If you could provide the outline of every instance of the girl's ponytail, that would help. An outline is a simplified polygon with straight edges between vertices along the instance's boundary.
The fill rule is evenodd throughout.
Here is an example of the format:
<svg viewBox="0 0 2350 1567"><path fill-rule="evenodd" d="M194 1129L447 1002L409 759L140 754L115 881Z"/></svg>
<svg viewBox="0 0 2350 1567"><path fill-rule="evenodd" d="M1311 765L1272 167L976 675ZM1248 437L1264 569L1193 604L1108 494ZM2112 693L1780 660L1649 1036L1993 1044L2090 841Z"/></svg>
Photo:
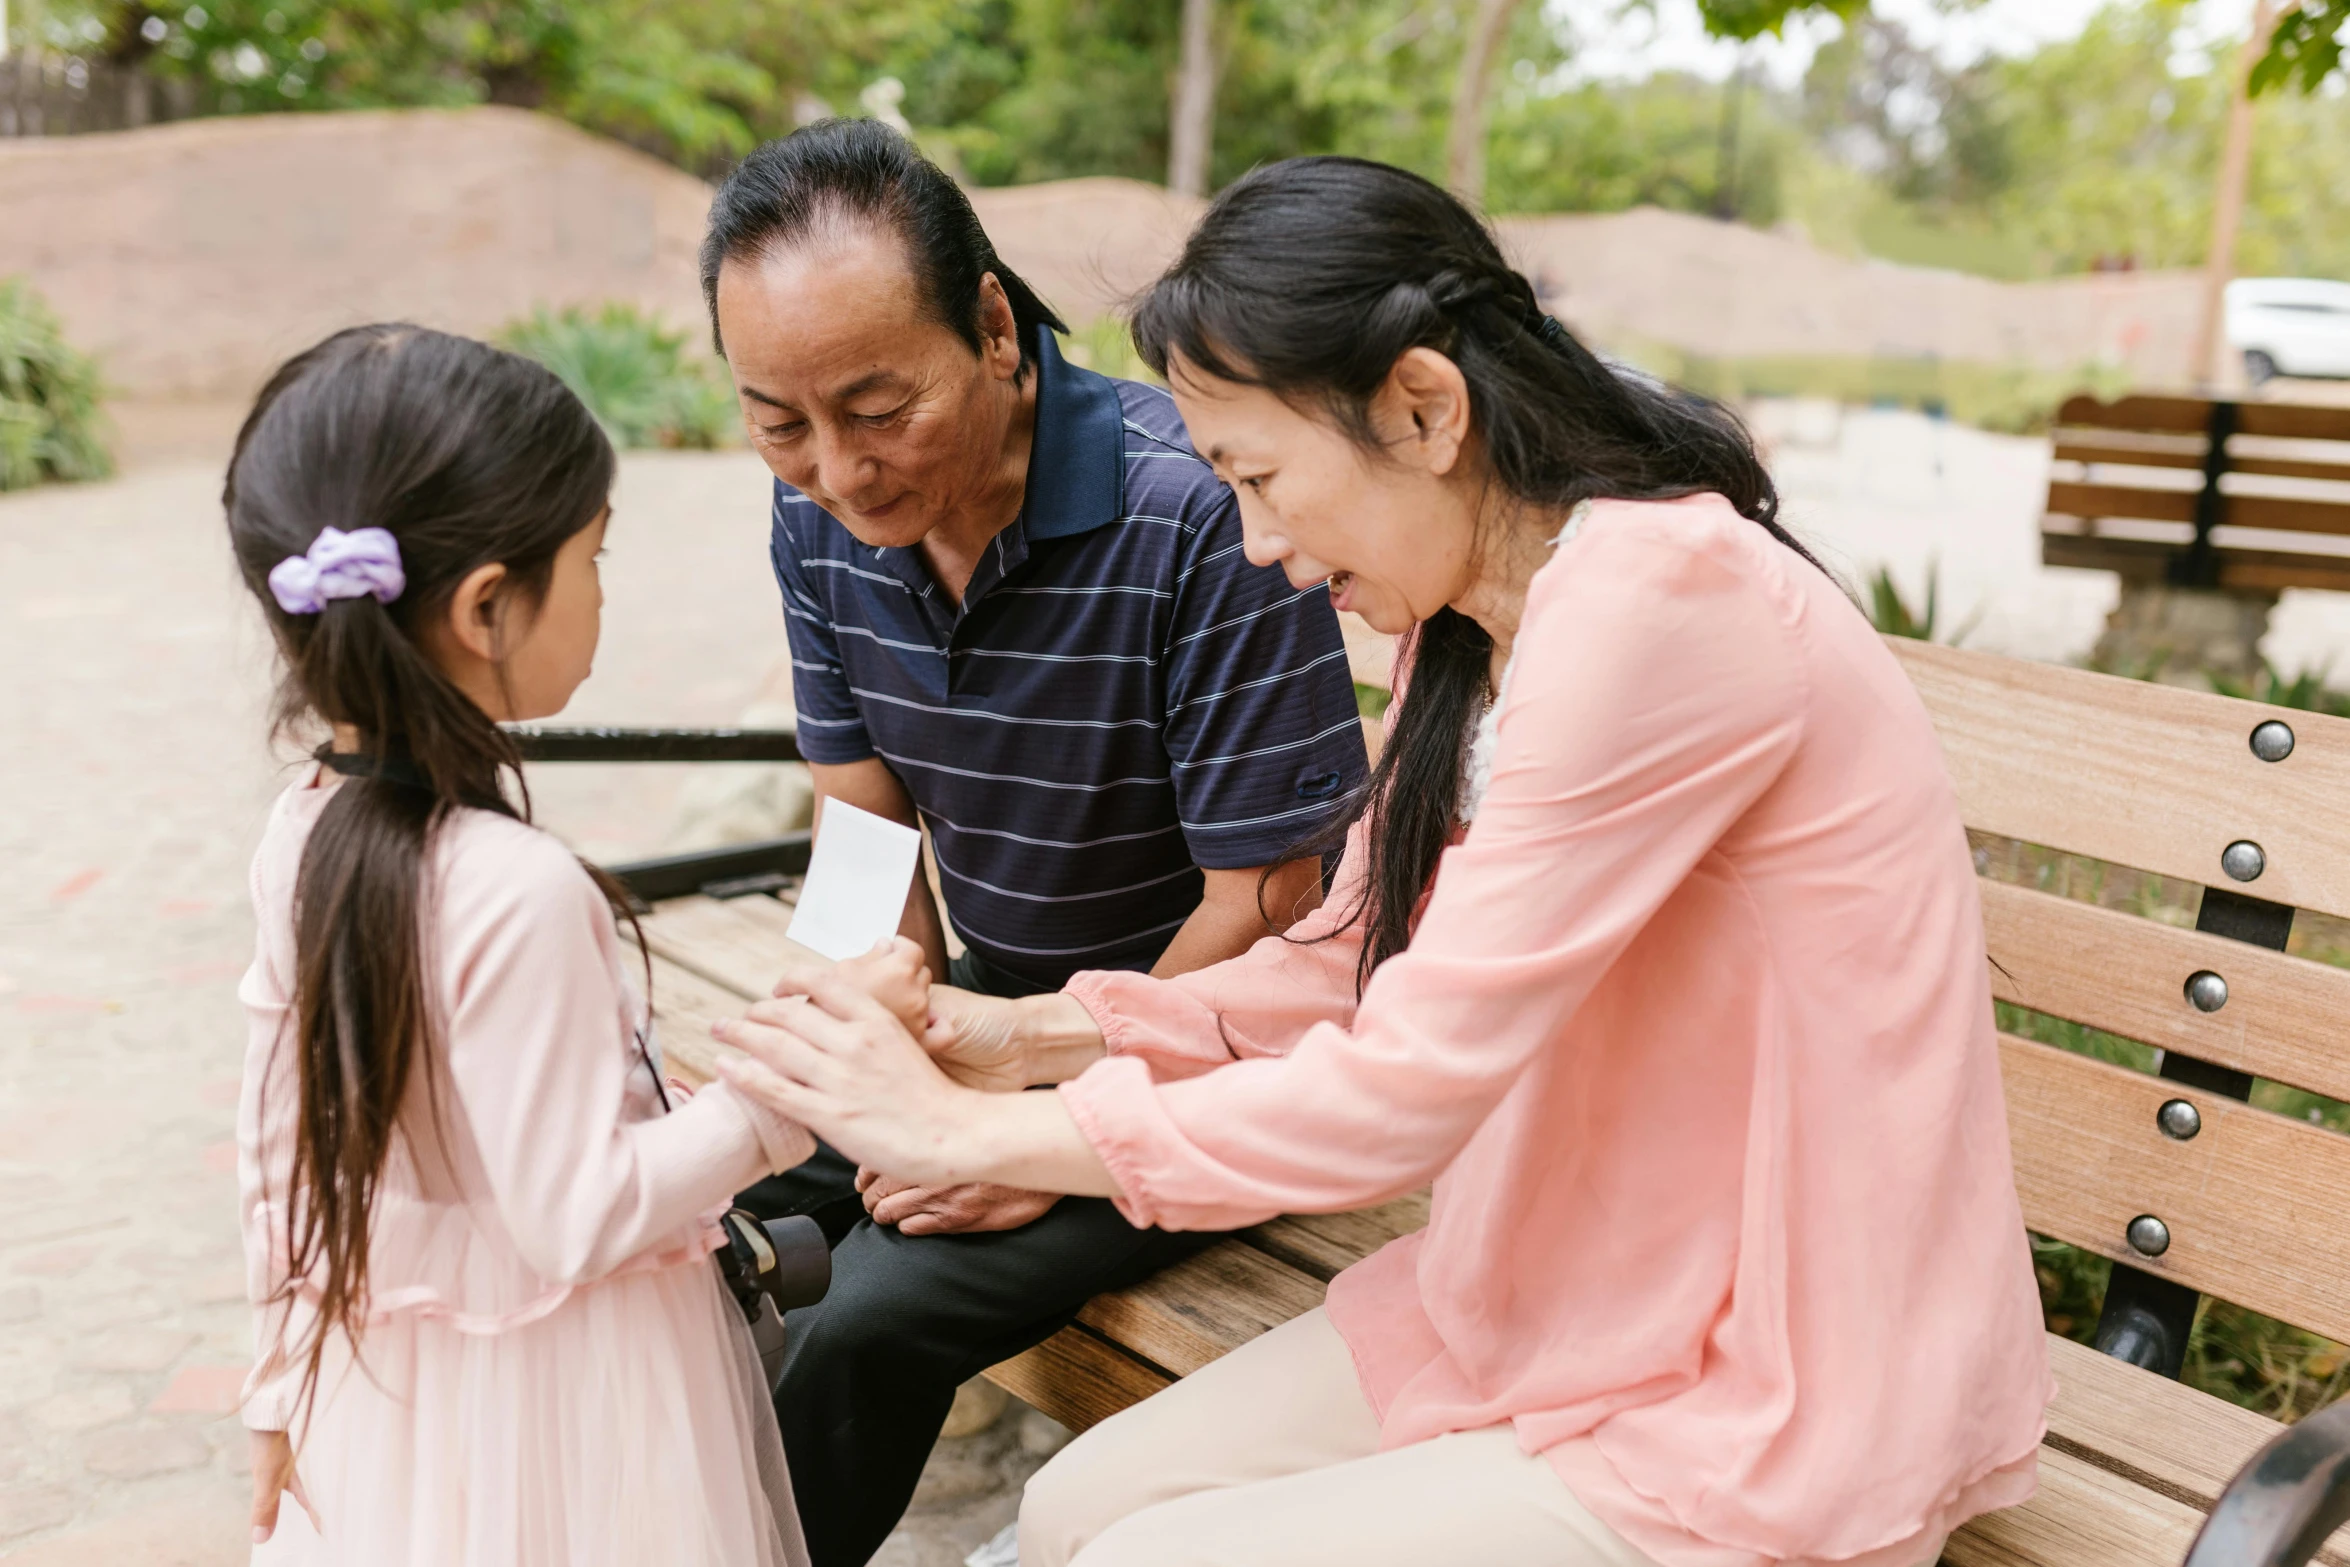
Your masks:
<svg viewBox="0 0 2350 1567"><path fill-rule="evenodd" d="M235 559L265 611L284 661L275 714L281 733L335 726L356 734L359 748L309 836L296 878L290 1052L297 1115L294 1159L284 1203L285 1296L315 1293L300 1356L312 1396L331 1330L357 1343L367 1314L367 1264L372 1211L382 1174L421 1114L435 1113L435 1015L423 948L427 868L435 829L460 804L528 819L517 754L506 733L439 671L416 638L474 569L502 562L512 607L527 616L544 596L559 548L604 511L616 467L608 440L580 402L541 366L476 342L406 325L376 325L338 333L283 366L265 387L239 435L224 496ZM375 539L395 569L351 596L286 589L329 530ZM277 1088L282 1050L261 1092Z"/></svg>

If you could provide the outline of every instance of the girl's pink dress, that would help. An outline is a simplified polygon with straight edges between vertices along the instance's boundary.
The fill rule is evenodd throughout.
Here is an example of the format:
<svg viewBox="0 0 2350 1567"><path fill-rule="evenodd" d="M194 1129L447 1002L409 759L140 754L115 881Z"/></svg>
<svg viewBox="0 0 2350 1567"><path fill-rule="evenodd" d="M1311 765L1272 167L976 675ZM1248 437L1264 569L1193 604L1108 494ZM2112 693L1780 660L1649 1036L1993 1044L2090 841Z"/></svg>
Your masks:
<svg viewBox="0 0 2350 1567"><path fill-rule="evenodd" d="M258 1360L243 1413L248 1428L295 1432L298 1472L321 1519L316 1533L289 1496L275 1537L252 1560L362 1567L805 1567L780 1444L744 1321L714 1274L712 1217L742 1185L803 1160L814 1146L804 1130L717 1084L667 1114L637 1041L650 1032L606 903L574 858L550 836L494 813L463 809L438 833L427 878L426 959L441 1030L431 1071L417 1074L375 1206L369 1261L372 1310L355 1366L347 1342L331 1340L315 1406L305 1422L296 1398L301 1368L280 1363L287 1314L265 1304L285 1278L284 1217L298 1097L290 1027L293 891L304 842L339 783L312 770L278 800L253 866L259 952L240 989L252 1024L239 1117L239 1164L250 1295L256 1303Z"/></svg>
<svg viewBox="0 0 2350 1567"><path fill-rule="evenodd" d="M1957 1523L2030 1496L2049 1385L2040 1309L2011 1167L1975 871L1929 717L1892 656L1836 586L1714 495L1668 504L1600 503L1532 582L1502 703L1488 792L1464 839L1446 852L1409 949L1382 966L1356 1006L1357 934L1338 929L1364 862L1359 833L1326 911L1237 959L1173 980L1090 972L1071 981L1113 1052L1059 1092L1116 1180L1134 1222L1197 1230L1365 1205L1435 1182L1431 1222L1335 1279L1327 1301L1391 1447L1509 1421L1593 1512L1665 1567L1918 1567Z"/></svg>

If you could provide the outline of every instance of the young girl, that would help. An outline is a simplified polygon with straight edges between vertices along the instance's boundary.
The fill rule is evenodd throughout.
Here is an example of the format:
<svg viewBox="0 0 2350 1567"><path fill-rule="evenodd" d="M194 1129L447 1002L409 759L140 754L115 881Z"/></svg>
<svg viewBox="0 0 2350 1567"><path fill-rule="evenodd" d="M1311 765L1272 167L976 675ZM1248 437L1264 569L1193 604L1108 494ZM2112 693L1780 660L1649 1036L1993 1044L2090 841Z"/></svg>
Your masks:
<svg viewBox="0 0 2350 1567"><path fill-rule="evenodd" d="M804 1130L720 1084L666 1111L645 1003L630 982L615 923L620 898L508 799L516 754L496 723L555 713L589 672L600 629L597 567L615 458L592 416L543 368L481 344L405 325L340 332L287 364L266 387L240 435L225 494L233 551L285 658L279 723L327 725L333 738L275 805L252 869L259 952L240 989L253 1021L238 1122L243 1226L260 1356L243 1405L254 1457L256 1563L805 1567L776 1430L742 1316L714 1274L712 1217L738 1188L813 1151Z"/></svg>

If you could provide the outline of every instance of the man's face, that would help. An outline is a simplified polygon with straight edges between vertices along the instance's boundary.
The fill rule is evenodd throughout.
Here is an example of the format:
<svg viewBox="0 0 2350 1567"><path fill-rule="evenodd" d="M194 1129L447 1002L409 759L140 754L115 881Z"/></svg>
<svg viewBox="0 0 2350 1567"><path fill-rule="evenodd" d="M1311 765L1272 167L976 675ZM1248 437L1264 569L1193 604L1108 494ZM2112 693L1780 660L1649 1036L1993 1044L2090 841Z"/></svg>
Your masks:
<svg viewBox="0 0 2350 1567"><path fill-rule="evenodd" d="M1007 307L986 309L1002 297L990 278L981 316L1000 332L979 354L923 310L902 247L893 236L857 225L766 256L723 265L716 294L719 323L751 444L778 477L824 508L867 545L909 547L1002 483L1004 451L1016 406L1018 350Z"/></svg>

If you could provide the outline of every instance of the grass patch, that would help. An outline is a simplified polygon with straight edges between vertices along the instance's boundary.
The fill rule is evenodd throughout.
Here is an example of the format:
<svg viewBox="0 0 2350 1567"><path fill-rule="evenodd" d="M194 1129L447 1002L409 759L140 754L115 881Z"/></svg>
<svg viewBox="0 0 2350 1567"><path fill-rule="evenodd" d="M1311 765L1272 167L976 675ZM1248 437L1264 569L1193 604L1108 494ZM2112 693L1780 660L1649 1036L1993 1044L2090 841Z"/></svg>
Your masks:
<svg viewBox="0 0 2350 1567"><path fill-rule="evenodd" d="M44 298L23 278L0 279L0 490L27 488L43 482L106 478L113 470L113 461L102 435L103 382L94 359L73 349L65 339L61 323Z"/></svg>
<svg viewBox="0 0 2350 1567"><path fill-rule="evenodd" d="M740 424L732 385L718 361L692 346L686 333L670 330L632 304L615 302L594 310L576 306L555 310L542 308L502 329L497 343L547 366L573 390L620 448L712 449L733 442Z"/></svg>
<svg viewBox="0 0 2350 1567"><path fill-rule="evenodd" d="M1359 716L1365 719L1376 721L1383 718L1392 700L1392 690L1360 681L1355 681L1354 690Z"/></svg>

